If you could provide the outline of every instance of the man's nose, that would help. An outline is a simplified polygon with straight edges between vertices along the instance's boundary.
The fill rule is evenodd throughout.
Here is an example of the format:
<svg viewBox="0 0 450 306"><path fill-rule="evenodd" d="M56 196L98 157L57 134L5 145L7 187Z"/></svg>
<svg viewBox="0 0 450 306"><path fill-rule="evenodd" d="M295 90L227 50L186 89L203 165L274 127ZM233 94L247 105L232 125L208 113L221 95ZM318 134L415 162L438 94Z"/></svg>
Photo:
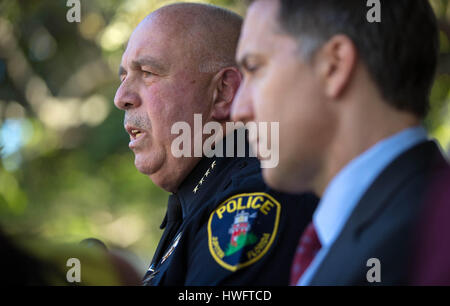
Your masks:
<svg viewBox="0 0 450 306"><path fill-rule="evenodd" d="M120 85L120 86L116 92L115 98L114 99L114 103L116 107L122 110L128 110L130 109L139 107L141 103L141 101L138 93L137 93L133 90L124 82Z"/></svg>
<svg viewBox="0 0 450 306"><path fill-rule="evenodd" d="M248 89L242 84L238 91L236 96L233 102L231 112L231 119L236 122L240 121L245 123L254 120L254 115L252 99Z"/></svg>

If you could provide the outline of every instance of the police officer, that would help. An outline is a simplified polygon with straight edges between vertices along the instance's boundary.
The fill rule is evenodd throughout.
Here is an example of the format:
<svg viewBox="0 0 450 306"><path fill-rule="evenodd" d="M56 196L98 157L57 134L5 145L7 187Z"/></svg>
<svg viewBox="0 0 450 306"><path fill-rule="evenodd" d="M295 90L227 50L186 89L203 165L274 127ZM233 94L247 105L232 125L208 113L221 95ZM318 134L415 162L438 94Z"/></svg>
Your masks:
<svg viewBox="0 0 450 306"><path fill-rule="evenodd" d="M161 8L145 18L131 35L119 69L121 84L116 93L115 105L125 111L125 128L130 135L130 147L135 154L135 165L139 171L149 176L154 183L172 194L169 198L167 213L161 227L164 232L143 283L148 285L288 285L291 264L299 237L310 218L318 199L309 194L297 195L282 194L268 189L262 180L259 161L254 157L226 157L232 143L234 148L242 146L238 130L217 138L211 148L217 154L197 154L207 143L210 135L202 134L204 124L216 123L215 128L225 132L231 106L242 77L233 60L242 22L241 17L224 9L203 4L181 3ZM188 142L179 142L176 132L190 127L185 135ZM198 133L198 122L195 113L203 120ZM179 155L177 149L189 153Z"/></svg>

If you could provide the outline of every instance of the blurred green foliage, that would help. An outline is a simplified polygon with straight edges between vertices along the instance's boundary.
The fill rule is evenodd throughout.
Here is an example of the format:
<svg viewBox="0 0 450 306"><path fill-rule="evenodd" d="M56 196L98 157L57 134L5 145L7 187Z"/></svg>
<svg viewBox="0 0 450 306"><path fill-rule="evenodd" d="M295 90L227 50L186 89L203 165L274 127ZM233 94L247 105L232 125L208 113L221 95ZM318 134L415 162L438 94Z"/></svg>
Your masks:
<svg viewBox="0 0 450 306"><path fill-rule="evenodd" d="M137 265L142 269L149 263L161 233L159 225L164 215L167 194L134 168L134 156L127 146L128 137L123 128L123 114L113 107L113 99L118 83L117 71L126 41L137 23L152 10L174 1L152 0L82 0L81 23L66 22L67 5L65 0L1 0L0 6L0 143L2 147L0 169L0 223L3 229L10 233L35 234L55 241L76 242L88 237L96 237L115 247L124 249L133 255ZM429 130L448 151L450 143L450 10L447 0L431 1L440 21L442 43L438 76L431 96L432 110L426 121ZM245 13L244 0L212 0L203 2L225 6L241 14Z"/></svg>

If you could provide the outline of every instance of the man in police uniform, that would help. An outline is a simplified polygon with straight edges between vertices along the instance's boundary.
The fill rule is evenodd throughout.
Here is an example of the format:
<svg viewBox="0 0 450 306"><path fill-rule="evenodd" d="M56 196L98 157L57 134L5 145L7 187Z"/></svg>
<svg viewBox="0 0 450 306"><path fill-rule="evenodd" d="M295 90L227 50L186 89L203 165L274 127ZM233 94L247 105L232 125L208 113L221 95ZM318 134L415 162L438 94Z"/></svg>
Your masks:
<svg viewBox="0 0 450 306"><path fill-rule="evenodd" d="M183 122L194 127L194 114L200 114L204 123L217 122L223 129L229 119L231 105L241 81L241 75L235 64L234 57L242 20L238 15L218 7L199 4L182 3L164 7L152 13L141 22L132 34L123 57L119 72L121 84L116 93L115 105L125 111L124 125L130 136L130 147L135 154L135 165L139 171L149 176L155 184L172 193L169 198L167 214L161 226L165 230L144 280L144 285L285 285L289 283L290 266L300 234L309 221L317 200L311 194L289 195L272 191L263 183L258 159L250 157L220 157L220 153L212 157L177 157L173 152L172 144L177 135L172 134L173 124ZM216 143L215 149L221 148L225 154L231 143L236 149L239 131L234 131ZM200 137L200 145L204 144L208 135ZM198 135L191 135L190 140L195 144ZM231 137L231 141L225 141L226 137Z"/></svg>

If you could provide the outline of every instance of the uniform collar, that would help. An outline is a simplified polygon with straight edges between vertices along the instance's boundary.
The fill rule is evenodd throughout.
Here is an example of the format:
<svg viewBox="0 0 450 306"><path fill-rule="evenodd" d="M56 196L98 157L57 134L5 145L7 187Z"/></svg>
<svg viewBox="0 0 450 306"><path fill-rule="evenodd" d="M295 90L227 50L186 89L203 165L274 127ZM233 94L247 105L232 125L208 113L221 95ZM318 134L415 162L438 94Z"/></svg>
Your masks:
<svg viewBox="0 0 450 306"><path fill-rule="evenodd" d="M208 183L215 172L217 163L216 158L211 158L203 157L180 186L178 190L175 194L178 198L181 204L183 216L183 220L187 216L188 216L194 207L195 199L201 195L208 187Z"/></svg>
<svg viewBox="0 0 450 306"><path fill-rule="evenodd" d="M234 157L226 157L227 142L231 139L235 152L237 152L237 146L239 139L237 130L225 137L216 145L221 147L223 157L203 157L183 182L175 194L178 198L181 204L183 215L183 219L190 215L192 211L196 211L196 206L201 205L203 201L197 201L195 200L201 198L206 194L215 194L208 189L214 187L216 190L219 186L218 185L217 179L222 170L226 167L227 164L237 159ZM249 152L248 142L245 140L245 152Z"/></svg>

